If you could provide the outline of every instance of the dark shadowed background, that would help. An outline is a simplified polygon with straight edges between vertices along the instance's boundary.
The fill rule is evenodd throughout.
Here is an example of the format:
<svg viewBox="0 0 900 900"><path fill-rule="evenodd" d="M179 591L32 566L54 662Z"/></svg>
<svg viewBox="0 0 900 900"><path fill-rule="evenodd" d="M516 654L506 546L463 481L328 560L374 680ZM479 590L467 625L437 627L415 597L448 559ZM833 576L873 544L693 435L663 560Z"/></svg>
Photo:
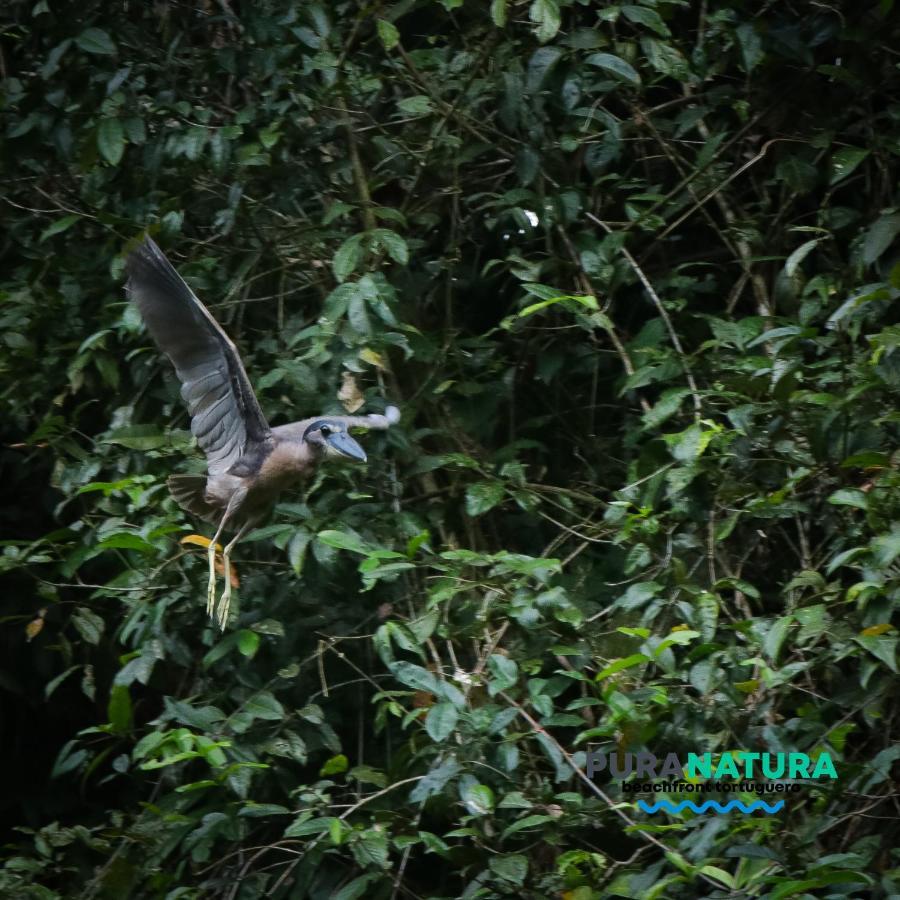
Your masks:
<svg viewBox="0 0 900 900"><path fill-rule="evenodd" d="M823 3L404 0L400 2L27 2L7 2L0 14L0 317L2 533L0 628L0 894L20 898L515 898L897 896L898 622L900 523L897 470L900 271L898 29L893 0ZM331 470L285 497L273 522L237 547L237 618L222 636L205 618L205 552L191 534L207 534L166 496L166 475L198 468L174 376L123 297L123 253L146 228L237 342L264 409L274 425L314 413L402 407L400 427L365 437L369 466ZM586 747L607 751L831 753L839 781L808 785L777 814L644 814L614 778L582 778Z"/></svg>

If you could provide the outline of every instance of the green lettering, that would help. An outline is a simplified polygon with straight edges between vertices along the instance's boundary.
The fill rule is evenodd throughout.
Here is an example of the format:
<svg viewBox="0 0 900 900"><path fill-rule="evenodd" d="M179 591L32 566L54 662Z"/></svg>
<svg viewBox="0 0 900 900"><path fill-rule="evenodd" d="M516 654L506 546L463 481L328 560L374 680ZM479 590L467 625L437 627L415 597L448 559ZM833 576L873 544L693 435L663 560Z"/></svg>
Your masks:
<svg viewBox="0 0 900 900"><path fill-rule="evenodd" d="M784 754L780 753L774 754L775 762L773 767L772 760L773 755L767 752L762 754L761 764L763 777L774 779L783 777L785 773L785 767Z"/></svg>
<svg viewBox="0 0 900 900"><path fill-rule="evenodd" d="M801 777L806 779L810 777L808 769L810 761L808 755L801 753L791 753L789 756L789 777L794 778Z"/></svg>
<svg viewBox="0 0 900 900"><path fill-rule="evenodd" d="M689 777L694 778L699 777L708 778L712 777L712 760L710 752L702 755L703 756L693 753L688 753L688 759L686 769Z"/></svg>
<svg viewBox="0 0 900 900"><path fill-rule="evenodd" d="M726 753L721 756L716 769L716 777L718 778L725 774L732 778L738 779L739 775L739 771L736 763L731 753Z"/></svg>
<svg viewBox="0 0 900 900"><path fill-rule="evenodd" d="M754 778L754 769L753 762L760 760L760 754L756 752L741 751L741 756L745 765L744 770L744 774L746 778Z"/></svg>
<svg viewBox="0 0 900 900"><path fill-rule="evenodd" d="M825 776L831 779L837 779L837 773L832 760L828 752L821 752L816 761L815 767L812 778L819 778Z"/></svg>

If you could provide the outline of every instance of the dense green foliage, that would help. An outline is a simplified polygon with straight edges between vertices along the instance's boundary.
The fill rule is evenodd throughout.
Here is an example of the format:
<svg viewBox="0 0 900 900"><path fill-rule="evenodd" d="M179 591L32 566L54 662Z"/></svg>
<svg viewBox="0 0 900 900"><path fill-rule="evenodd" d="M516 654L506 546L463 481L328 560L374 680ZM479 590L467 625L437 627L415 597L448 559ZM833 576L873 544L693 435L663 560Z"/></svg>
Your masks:
<svg viewBox="0 0 900 900"><path fill-rule="evenodd" d="M884 896L900 894L897 812L900 503L897 447L900 109L896 96L898 30L891 0L858 4L567 0L405 0L365 5L288 0L65 4L8 2L0 35L4 484L0 699L4 844L0 894L11 897L545 897ZM367 412L397 401L405 417L397 430L367 436L368 468L330 470L284 499L273 522L238 547L236 616L223 636L205 619L205 554L180 538L199 529L166 495L165 475L198 467L174 377L123 298L123 252L147 227L238 342L263 407L275 424L365 398ZM778 815L645 815L609 776L585 783L587 747L663 753L746 749L833 754L840 780L802 788Z"/></svg>

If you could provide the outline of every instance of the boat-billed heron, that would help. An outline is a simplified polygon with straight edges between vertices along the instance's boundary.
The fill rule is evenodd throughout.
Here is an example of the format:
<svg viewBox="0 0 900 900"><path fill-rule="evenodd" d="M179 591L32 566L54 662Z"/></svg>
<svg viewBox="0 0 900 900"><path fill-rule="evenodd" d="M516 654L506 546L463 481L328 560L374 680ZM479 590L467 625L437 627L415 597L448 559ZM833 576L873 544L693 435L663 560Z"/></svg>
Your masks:
<svg viewBox="0 0 900 900"><path fill-rule="evenodd" d="M174 365L191 419L191 430L207 458L207 475L176 474L167 479L171 494L184 509L217 526L208 551L209 573L206 610L224 630L229 612L231 592L229 556L236 543L248 531L268 518L281 491L299 478L309 475L322 461L331 457L366 462L366 453L348 431L354 427L385 429L399 420L399 410L389 406L383 415L351 416L319 416L272 428L265 419L235 346L150 237L145 239L127 258L128 294L136 304L153 339ZM215 547L225 529L236 533L223 550L225 589L216 605Z"/></svg>

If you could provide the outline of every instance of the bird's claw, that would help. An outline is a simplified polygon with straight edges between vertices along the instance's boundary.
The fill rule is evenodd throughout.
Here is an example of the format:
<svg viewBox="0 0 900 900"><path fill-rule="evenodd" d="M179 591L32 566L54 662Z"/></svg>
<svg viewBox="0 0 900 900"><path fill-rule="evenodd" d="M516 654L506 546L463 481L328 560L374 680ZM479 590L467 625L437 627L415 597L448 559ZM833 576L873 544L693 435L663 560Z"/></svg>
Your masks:
<svg viewBox="0 0 900 900"><path fill-rule="evenodd" d="M226 574L225 589L221 598L220 598L216 616L220 630L224 631L228 618L230 610L231 592L231 584L230 579Z"/></svg>
<svg viewBox="0 0 900 900"><path fill-rule="evenodd" d="M207 615L212 617L216 602L216 577L215 572L214 557L210 556L209 561L209 576L207 594Z"/></svg>
<svg viewBox="0 0 900 900"><path fill-rule="evenodd" d="M230 563L227 553L222 555L225 572L225 587L222 596L217 599L216 584L215 555L209 554L209 577L207 593L207 614L219 627L223 632L227 623L230 610L232 589Z"/></svg>

